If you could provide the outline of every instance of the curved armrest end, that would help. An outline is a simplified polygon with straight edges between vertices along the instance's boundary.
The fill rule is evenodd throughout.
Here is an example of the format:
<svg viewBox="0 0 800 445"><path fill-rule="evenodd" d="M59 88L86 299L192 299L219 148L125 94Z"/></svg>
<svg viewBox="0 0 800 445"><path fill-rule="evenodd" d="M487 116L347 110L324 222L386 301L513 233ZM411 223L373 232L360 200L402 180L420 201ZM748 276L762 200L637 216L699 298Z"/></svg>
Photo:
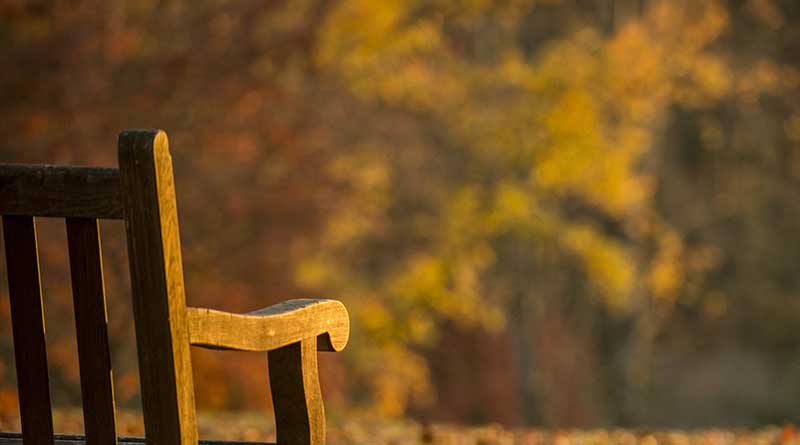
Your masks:
<svg viewBox="0 0 800 445"><path fill-rule="evenodd" d="M313 337L317 337L317 349L324 351L341 351L346 346L349 336L349 316L344 305L340 301L324 299L297 299L283 302L269 307L245 314L236 314L204 308L187 307L187 314L190 344L210 348L249 351L269 351Z"/></svg>

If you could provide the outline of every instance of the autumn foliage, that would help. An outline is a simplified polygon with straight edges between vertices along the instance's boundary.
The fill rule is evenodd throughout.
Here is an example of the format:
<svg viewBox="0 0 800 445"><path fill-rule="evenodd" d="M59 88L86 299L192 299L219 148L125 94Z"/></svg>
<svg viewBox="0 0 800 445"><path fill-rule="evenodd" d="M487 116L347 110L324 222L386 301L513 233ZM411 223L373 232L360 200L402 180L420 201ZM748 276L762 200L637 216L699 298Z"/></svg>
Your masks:
<svg viewBox="0 0 800 445"><path fill-rule="evenodd" d="M116 165L115 136L125 128L158 127L168 131L174 156L188 303L245 312L291 297L322 296L344 300L354 321L346 353L322 359L323 386L329 411L436 420L559 426L757 424L800 417L797 327L800 317L800 199L800 5L791 0L560 0L450 0L118 1L84 0L75 3L0 1L2 72L0 127L2 162ZM80 403L64 228L60 221L41 221L40 239L54 399L62 406ZM205 410L269 408L264 356L193 350L198 406ZM124 407L138 404L138 380L123 231L120 223L103 223L117 398ZM7 291L3 286L0 306L0 418L16 415L16 401Z"/></svg>

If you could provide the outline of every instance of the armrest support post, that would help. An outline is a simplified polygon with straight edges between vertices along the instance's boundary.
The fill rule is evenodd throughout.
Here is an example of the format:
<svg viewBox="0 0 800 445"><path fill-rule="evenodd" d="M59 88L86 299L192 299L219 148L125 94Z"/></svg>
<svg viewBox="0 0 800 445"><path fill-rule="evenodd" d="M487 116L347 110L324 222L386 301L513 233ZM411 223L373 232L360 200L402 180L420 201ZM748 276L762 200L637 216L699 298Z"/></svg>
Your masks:
<svg viewBox="0 0 800 445"><path fill-rule="evenodd" d="M268 363L270 383L275 415L277 439L277 445L324 445L326 432L324 409L318 375L317 352L317 340L315 336L268 352Z"/></svg>

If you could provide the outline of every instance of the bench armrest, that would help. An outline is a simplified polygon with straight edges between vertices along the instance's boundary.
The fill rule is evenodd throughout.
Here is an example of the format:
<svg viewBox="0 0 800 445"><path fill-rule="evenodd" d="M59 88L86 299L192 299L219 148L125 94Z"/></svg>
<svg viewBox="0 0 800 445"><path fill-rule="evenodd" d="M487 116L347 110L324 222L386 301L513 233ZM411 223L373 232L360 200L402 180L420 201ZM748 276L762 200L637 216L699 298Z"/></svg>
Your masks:
<svg viewBox="0 0 800 445"><path fill-rule="evenodd" d="M287 301L265 308L244 314L237 314L204 308L187 307L187 318L190 344L215 349L222 349L246 351L270 351L308 339L317 338L317 349L323 351L341 351L347 343L349 336L349 317L345 307L340 301L323 299L296 299Z"/></svg>
<svg viewBox="0 0 800 445"><path fill-rule="evenodd" d="M336 300L296 299L245 314L236 314L203 308L187 308L187 319L190 344L208 348L247 351L268 351L269 376L275 415L277 443L283 445L325 445L325 418L318 376L317 350L340 351L345 347L349 336L349 316L343 304Z"/></svg>

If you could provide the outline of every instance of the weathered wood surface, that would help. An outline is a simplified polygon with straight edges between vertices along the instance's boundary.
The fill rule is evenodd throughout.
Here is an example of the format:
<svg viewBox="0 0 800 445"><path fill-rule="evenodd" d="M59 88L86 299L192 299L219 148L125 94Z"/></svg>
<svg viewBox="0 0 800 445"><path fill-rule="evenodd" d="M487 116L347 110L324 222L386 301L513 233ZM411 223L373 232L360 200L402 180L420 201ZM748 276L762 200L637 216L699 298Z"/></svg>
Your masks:
<svg viewBox="0 0 800 445"><path fill-rule="evenodd" d="M0 214L57 217L80 217L110 219L121 219L123 214L119 183L119 171L115 169L66 166L30 165L0 164Z"/></svg>
<svg viewBox="0 0 800 445"><path fill-rule="evenodd" d="M198 444L190 352L191 344L212 348L269 352L269 372L275 405L278 442L282 445L325 445L325 421L317 368L317 350L341 351L349 338L349 317L342 303L332 300L292 300L247 314L234 314L208 309L186 307L174 180L166 133L156 130L137 130L121 133L119 140L119 170L81 167L0 165L0 203L7 260L9 288L20 403L22 433L0 433L0 444L41 445L64 444L108 445L144 443L144 438L116 438L114 398L98 218L125 218L145 427L147 444L192 445ZM48 378L44 322L34 216L66 217L72 279L86 436L54 435ZM201 444L241 444L246 443L202 440Z"/></svg>
<svg viewBox="0 0 800 445"><path fill-rule="evenodd" d="M55 445L78 445L86 443L85 436L79 435L55 435ZM29 445L23 442L22 434L18 433L12 433L0 432L0 444L5 445ZM223 441L217 440L200 440L199 445L276 445L271 443L258 442ZM118 438L119 445L137 444L141 444L145 443L145 438L141 437L123 437Z"/></svg>
<svg viewBox="0 0 800 445"><path fill-rule="evenodd" d="M267 308L245 314L236 314L203 308L188 308L189 341L194 345L212 348L248 351L268 351L308 339L320 338L316 346L319 350L332 351L341 351L347 343L349 336L349 317L345 307L340 301L321 299L298 299L287 301Z"/></svg>
<svg viewBox="0 0 800 445"><path fill-rule="evenodd" d="M152 444L193 445L197 443L193 379L191 366L178 221L172 164L166 133L156 130L135 130L123 132L118 141L122 192L124 201L133 302L146 437Z"/></svg>
<svg viewBox="0 0 800 445"><path fill-rule="evenodd" d="M7 268L13 338L22 432L28 445L50 445L53 440L53 426L48 374L44 323L36 233L34 218L30 216L11 216L2 216Z"/></svg>
<svg viewBox="0 0 800 445"><path fill-rule="evenodd" d="M281 445L324 445L326 440L326 425L323 402L319 384L316 341L312 338L268 352L268 361L270 385L275 415L277 442Z"/></svg>
<svg viewBox="0 0 800 445"><path fill-rule="evenodd" d="M116 418L111 361L109 344L107 311L102 266L102 255L98 220L87 218L67 218L66 222L78 351L81 389L87 445L110 445L116 442Z"/></svg>

